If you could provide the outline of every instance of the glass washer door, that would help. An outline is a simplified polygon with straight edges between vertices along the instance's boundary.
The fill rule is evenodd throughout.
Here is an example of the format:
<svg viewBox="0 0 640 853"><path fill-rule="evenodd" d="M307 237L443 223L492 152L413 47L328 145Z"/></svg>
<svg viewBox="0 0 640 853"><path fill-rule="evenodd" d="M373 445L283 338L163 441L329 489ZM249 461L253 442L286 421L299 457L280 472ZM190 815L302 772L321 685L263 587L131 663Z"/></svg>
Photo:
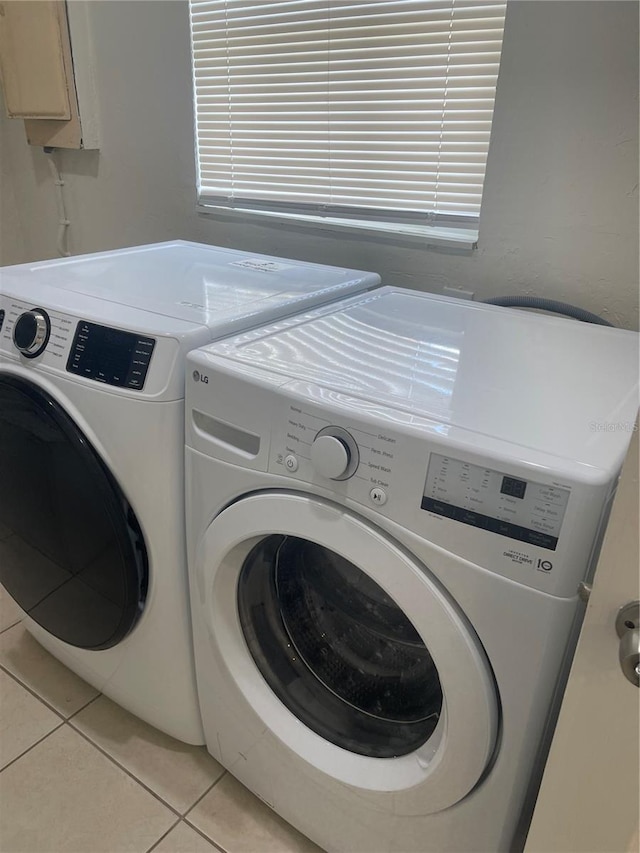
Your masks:
<svg viewBox="0 0 640 853"><path fill-rule="evenodd" d="M430 813L450 806L468 793L485 771L496 746L499 703L491 668L477 636L457 606L427 568L378 527L351 512L318 497L283 491L265 491L246 496L219 512L197 543L191 580L197 593L209 640L197 648L197 667L210 667L217 705L237 711L229 721L247 750L252 742L246 730L268 730L282 746L335 780L368 790L395 791L402 813ZM430 545L423 543L424 560L429 564Z"/></svg>
<svg viewBox="0 0 640 853"><path fill-rule="evenodd" d="M65 642L84 649L107 649L117 644L133 628L144 606L148 582L147 552L140 527L132 508L109 470L74 421L48 393L32 383L8 374L0 374L0 581L25 612L52 635Z"/></svg>
<svg viewBox="0 0 640 853"><path fill-rule="evenodd" d="M427 648L412 624L388 595L359 568L329 549L304 539L276 534L260 541L245 559L238 585L238 611L246 641L258 668L278 697L305 724L330 742L359 754L378 757L393 757L411 752L426 742L435 729L443 706L439 675Z"/></svg>

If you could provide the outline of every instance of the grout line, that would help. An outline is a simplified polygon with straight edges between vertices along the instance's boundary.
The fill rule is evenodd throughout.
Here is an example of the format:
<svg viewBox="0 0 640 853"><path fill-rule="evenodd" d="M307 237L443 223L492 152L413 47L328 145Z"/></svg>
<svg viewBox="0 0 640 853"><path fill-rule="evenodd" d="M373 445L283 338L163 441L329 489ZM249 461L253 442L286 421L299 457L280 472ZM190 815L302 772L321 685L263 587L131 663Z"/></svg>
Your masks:
<svg viewBox="0 0 640 853"><path fill-rule="evenodd" d="M181 813L172 805L165 800L144 782L133 774L132 772L118 761L103 748L92 740L82 731L66 721L72 731L78 734L93 747L102 754L156 799L174 813L178 818L182 818Z"/></svg>
<svg viewBox="0 0 640 853"><path fill-rule="evenodd" d="M224 768L222 774L206 789L201 796L196 799L192 805L188 808L183 817L186 819L188 814L200 803L203 798L207 796L212 789L227 775L227 771Z"/></svg>
<svg viewBox="0 0 640 853"><path fill-rule="evenodd" d="M79 713L103 695L99 693L74 712L67 718L62 713L36 693L33 689L23 682L11 671L7 669L4 665L0 664L0 669L55 714L62 722L21 754L23 755L63 725L68 724L70 729L78 734L129 776L155 798L173 812L178 818L182 818L182 814L124 766L105 750L97 744L71 722ZM224 770L220 777L214 781L192 805L187 807L185 814L191 810L213 787L226 774ZM9 767L20 756L5 765Z"/></svg>
<svg viewBox="0 0 640 853"><path fill-rule="evenodd" d="M167 835L181 823L181 820L179 820L169 827L169 828L164 834L160 836L146 852L147 853L151 853L167 836Z"/></svg>
<svg viewBox="0 0 640 853"><path fill-rule="evenodd" d="M70 722L73 719L90 705L97 700L104 694L98 692L97 695L92 698L66 718L66 722Z"/></svg>
<svg viewBox="0 0 640 853"><path fill-rule="evenodd" d="M66 725L74 732L82 737L90 746L94 748L173 813L177 819L169 828L145 853L151 853L170 832L183 822L210 844L214 850L227 853L227 851L214 842L197 827L185 820L185 816L221 781L228 772L224 769L220 776L212 782L198 798L188 807L183 815L173 806L164 799L105 750L91 739L72 722L81 712L104 694L98 693L67 717L60 711L37 693L29 685L25 683L13 672L0 663L0 669L59 718L60 723L0 769L0 774L61 728ZM21 620L0 631L3 633L18 624Z"/></svg>
<svg viewBox="0 0 640 853"><path fill-rule="evenodd" d="M16 757L9 762L0 770L0 774L3 772L33 749L40 744L51 735L56 732L65 725L65 721L61 719L61 722L51 730Z"/></svg>
<svg viewBox="0 0 640 853"><path fill-rule="evenodd" d="M226 848L215 842L201 830L196 826L192 823L185 817L183 821L186 825L194 831L210 844L216 850L220 851L220 853L229 853Z"/></svg>
<svg viewBox="0 0 640 853"><path fill-rule="evenodd" d="M220 851L220 853L229 853L226 849L214 841L193 823L189 820L188 816L193 810L227 774L227 770L224 770L220 777L213 782L211 786L201 795L187 811L183 817L183 822L212 845L214 849Z"/></svg>
<svg viewBox="0 0 640 853"><path fill-rule="evenodd" d="M1 669L15 681L53 711L60 719L60 723L0 769L0 774L53 734L66 725L75 733L79 735L91 746L104 755L107 759L121 770L175 815L177 820L153 845L146 853L150 853L166 836L171 830L177 827L179 823L183 822L183 815L173 806L161 797L146 784L75 726L69 722L73 717L97 699L102 693L92 699L67 719L41 699L34 692L24 685L10 672L0 665ZM218 777L191 806L187 808L187 813L199 803L226 774L226 770ZM187 824L206 840L216 849L226 853L223 849L214 843L195 826Z"/></svg>
<svg viewBox="0 0 640 853"><path fill-rule="evenodd" d="M11 624L6 626L0 630L0 634L1 634L9 630L14 627L22 621L22 617L19 617L16 621Z"/></svg>
<svg viewBox="0 0 640 853"><path fill-rule="evenodd" d="M24 682L12 671L8 669L2 664L0 664L0 669L14 680L21 686L59 717L61 718L64 723L68 719L54 706L37 693L29 685Z"/></svg>

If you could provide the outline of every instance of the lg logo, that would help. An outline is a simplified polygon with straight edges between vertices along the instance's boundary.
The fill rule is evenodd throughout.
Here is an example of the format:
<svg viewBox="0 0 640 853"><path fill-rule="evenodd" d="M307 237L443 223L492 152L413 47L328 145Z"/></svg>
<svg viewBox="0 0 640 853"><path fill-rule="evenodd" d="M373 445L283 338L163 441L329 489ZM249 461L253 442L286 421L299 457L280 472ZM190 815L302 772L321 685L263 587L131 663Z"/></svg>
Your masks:
<svg viewBox="0 0 640 853"><path fill-rule="evenodd" d="M195 382L201 382L208 385L209 379L207 375L201 374L198 370L194 370L192 375Z"/></svg>

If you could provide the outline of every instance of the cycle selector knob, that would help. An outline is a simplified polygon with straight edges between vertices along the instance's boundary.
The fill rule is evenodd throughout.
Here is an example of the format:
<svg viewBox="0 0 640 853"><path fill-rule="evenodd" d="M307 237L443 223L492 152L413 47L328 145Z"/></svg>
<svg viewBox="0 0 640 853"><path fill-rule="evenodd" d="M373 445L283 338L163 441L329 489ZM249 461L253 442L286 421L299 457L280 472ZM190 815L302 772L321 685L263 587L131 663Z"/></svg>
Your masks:
<svg viewBox="0 0 640 853"><path fill-rule="evenodd" d="M18 350L27 358L34 358L45 349L49 339L50 331L50 322L47 313L41 309L34 308L20 315L13 326L13 341Z"/></svg>
<svg viewBox="0 0 640 853"><path fill-rule="evenodd" d="M349 450L340 439L329 435L324 435L314 441L311 448L311 461L316 471L329 479L337 479L345 473L349 465L350 457Z"/></svg>
<svg viewBox="0 0 640 853"><path fill-rule="evenodd" d="M318 433L312 444L310 452L311 461L315 471L324 477L334 480L345 480L352 476L358 466L359 460L359 454L357 444L350 434L341 428L337 427L327 427Z"/></svg>

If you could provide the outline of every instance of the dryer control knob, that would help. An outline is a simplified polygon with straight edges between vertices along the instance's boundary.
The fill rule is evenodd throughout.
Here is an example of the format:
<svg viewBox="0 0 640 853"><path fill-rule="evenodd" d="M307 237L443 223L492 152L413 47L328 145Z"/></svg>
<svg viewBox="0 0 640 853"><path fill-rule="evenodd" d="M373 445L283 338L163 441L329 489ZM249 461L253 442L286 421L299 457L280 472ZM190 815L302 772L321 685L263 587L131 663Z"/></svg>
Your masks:
<svg viewBox="0 0 640 853"><path fill-rule="evenodd" d="M359 462L359 454L357 444L347 431L339 427L327 427L320 431L312 443L310 453L312 465L318 473L327 478L335 480L346 480L354 474Z"/></svg>
<svg viewBox="0 0 640 853"><path fill-rule="evenodd" d="M20 315L13 326L13 341L18 350L27 358L34 358L44 350L49 340L50 328L50 322L47 313L41 309L35 308Z"/></svg>

